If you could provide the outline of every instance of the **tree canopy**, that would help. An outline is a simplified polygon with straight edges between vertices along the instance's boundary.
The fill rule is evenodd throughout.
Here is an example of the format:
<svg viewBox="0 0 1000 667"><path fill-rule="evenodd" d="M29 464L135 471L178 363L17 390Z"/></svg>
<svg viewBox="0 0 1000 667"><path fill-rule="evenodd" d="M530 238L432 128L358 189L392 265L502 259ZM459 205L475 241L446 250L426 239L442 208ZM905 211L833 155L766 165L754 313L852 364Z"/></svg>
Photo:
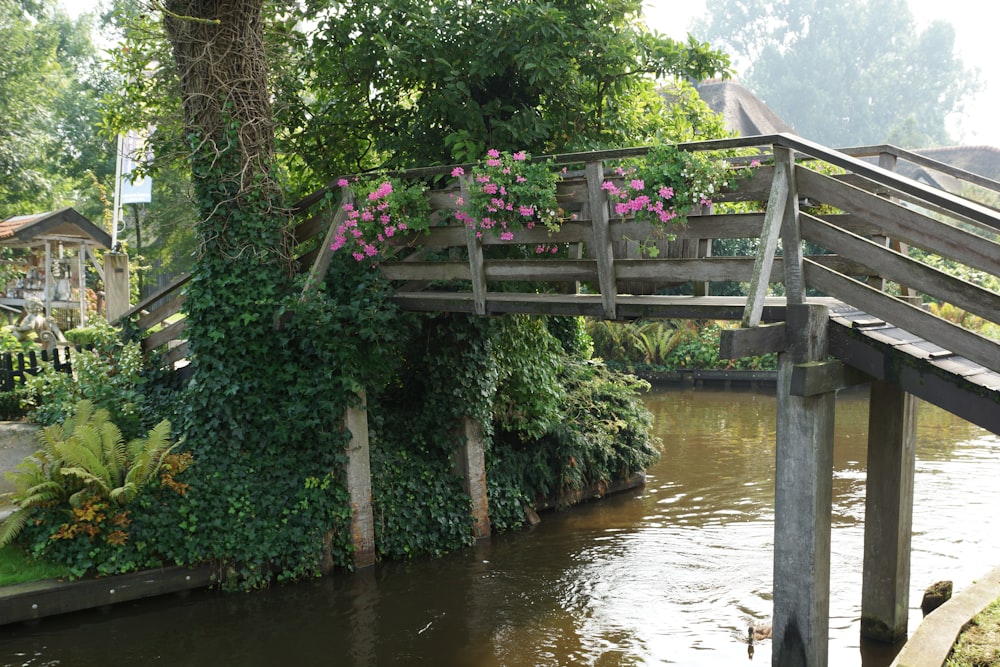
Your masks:
<svg viewBox="0 0 1000 667"><path fill-rule="evenodd" d="M85 15L73 21L52 0L28 1L0 0L0 72L4 72L0 80L0 219L12 215L38 212L72 204L77 192L91 187L93 179L86 174L89 169L98 180L114 170L114 160L107 143L92 130L100 121L99 100L109 81L96 69L96 49L90 39L92 16ZM99 207L85 212L93 215L100 212Z"/></svg>
<svg viewBox="0 0 1000 667"><path fill-rule="evenodd" d="M967 68L955 53L955 33L951 24L938 20L919 30L905 0L847 0L832 3L821 0L708 0L705 27L699 34L729 52L740 67L743 82L803 136L828 145L839 146L878 143L892 139L909 147L948 143L947 116L961 110L964 99L979 88L977 71Z"/></svg>
<svg viewBox="0 0 1000 667"><path fill-rule="evenodd" d="M321 162L338 156L359 168L371 163L402 166L476 160L489 148L545 153L641 143L662 128L663 99L655 93L656 81L675 77L696 79L726 72L729 61L720 53L697 41L683 43L649 32L641 21L641 0L548 1L528 0L345 0L314 11L308 18L316 23L306 57L299 62L297 97L309 104L287 105L285 126L299 128L292 143L297 153L311 155L316 169L329 170Z"/></svg>

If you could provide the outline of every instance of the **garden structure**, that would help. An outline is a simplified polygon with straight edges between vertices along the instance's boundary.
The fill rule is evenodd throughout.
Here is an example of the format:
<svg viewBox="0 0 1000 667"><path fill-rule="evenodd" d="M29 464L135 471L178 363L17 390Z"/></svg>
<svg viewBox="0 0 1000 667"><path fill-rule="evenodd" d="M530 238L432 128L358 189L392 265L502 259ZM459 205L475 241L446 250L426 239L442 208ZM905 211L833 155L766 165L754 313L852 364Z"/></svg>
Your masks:
<svg viewBox="0 0 1000 667"><path fill-rule="evenodd" d="M60 310L62 328L86 325L87 301L86 269L88 260L103 279L103 269L94 253L95 249L111 249L111 239L108 233L72 208L64 208L57 211L12 217L0 222L0 246L15 249L16 258L11 259L11 279L7 284L1 285L0 304L20 309L28 304L31 298L41 302L45 317L52 317Z"/></svg>
<svg viewBox="0 0 1000 667"><path fill-rule="evenodd" d="M724 331L721 354L730 358L773 352L779 354L774 553L773 665L827 665L833 424L836 390L859 382L871 384L861 633L890 643L906 637L914 463L914 429L917 397L1000 434L1000 345L971 329L928 312L918 294L995 324L1000 318L1000 295L933 267L935 257L966 269L967 275L1000 276L1000 212L899 175L896 162L909 162L985 188L1000 190L1000 184L887 145L839 152L787 134L682 144L683 151L717 156L742 174L679 224L665 227L619 205L629 176L617 167L642 161L648 150L641 148L554 156L550 164L558 173L558 220L491 230L460 213L475 184L476 164L411 170L393 177L444 184L427 192L431 211L426 230L396 229L380 237L380 254L358 258L396 283L395 301L403 310L501 316L510 313L585 316L615 320L667 318L733 320L741 326ZM345 252L341 238L362 203L354 204L347 178L298 204L303 221L297 229L301 269L320 281L332 252ZM347 426L353 435L348 474L359 565L373 553L365 411L348 410ZM162 362L172 366L184 361L183 320L164 321L182 310L184 279L125 314L152 332L144 341L147 350L170 347ZM480 535L488 535L481 439L469 428L458 468L465 472ZM711 256L712 239L752 239L744 255ZM746 284L745 297L713 296L713 285L728 280ZM687 294L664 294L662 287L690 284ZM733 212L725 210L733 202L757 202Z"/></svg>

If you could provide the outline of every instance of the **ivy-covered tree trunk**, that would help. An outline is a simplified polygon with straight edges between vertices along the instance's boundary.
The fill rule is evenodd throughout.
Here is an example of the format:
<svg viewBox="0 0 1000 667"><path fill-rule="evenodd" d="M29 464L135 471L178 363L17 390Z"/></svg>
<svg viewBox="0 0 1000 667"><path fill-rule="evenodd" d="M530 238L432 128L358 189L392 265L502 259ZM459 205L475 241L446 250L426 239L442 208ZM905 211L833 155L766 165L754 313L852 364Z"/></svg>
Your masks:
<svg viewBox="0 0 1000 667"><path fill-rule="evenodd" d="M178 66L197 206L199 249L187 301L189 343L195 365L196 386L205 399L198 427L240 433L242 418L236 405L253 410L261 359L269 353L272 320L279 298L287 291L290 267L285 218L280 205L281 190L274 176L274 131L267 85L267 69L263 41L262 0L170 0L166 3L165 26Z"/></svg>
<svg viewBox="0 0 1000 667"><path fill-rule="evenodd" d="M322 406L318 417L301 411L305 389L293 385L305 377L316 394L313 408L324 394L319 369L302 368L315 363L292 350L294 333L274 330L273 321L292 284L287 221L276 176L273 122L267 84L261 0L167 0L164 21L178 67L199 220L197 226L199 249L186 297L187 327L194 376L186 396L185 438L195 457L194 476L182 523L189 535L190 560L217 559L228 563L245 586L265 585L271 576L299 576L313 571L338 503L347 505L326 490L338 474L336 406Z"/></svg>

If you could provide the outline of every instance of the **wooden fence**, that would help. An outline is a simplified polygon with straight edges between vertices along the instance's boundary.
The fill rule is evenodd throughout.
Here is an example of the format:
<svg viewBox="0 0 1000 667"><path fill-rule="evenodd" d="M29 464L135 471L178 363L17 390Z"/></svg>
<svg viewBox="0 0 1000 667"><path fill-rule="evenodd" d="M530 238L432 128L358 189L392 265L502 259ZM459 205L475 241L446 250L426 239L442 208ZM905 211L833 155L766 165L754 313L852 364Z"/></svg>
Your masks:
<svg viewBox="0 0 1000 667"><path fill-rule="evenodd" d="M6 392L13 391L16 386L24 383L29 375L37 375L41 370L44 364L50 364L57 372L72 373L71 355L69 346L57 346L52 350L34 351L14 353L6 352L0 354L0 391ZM76 351L82 351L83 347L77 346Z"/></svg>

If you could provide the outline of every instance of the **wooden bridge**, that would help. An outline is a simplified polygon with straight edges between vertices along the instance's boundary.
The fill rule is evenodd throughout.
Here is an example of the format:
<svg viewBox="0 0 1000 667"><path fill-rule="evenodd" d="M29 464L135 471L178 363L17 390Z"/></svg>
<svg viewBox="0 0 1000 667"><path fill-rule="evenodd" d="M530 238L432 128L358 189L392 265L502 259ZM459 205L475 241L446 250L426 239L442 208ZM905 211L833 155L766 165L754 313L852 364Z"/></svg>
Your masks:
<svg viewBox="0 0 1000 667"><path fill-rule="evenodd" d="M836 390L852 384L871 383L862 634L892 643L907 635L916 397L931 402L993 432L1000 433L1000 344L927 311L922 295L993 323L1000 321L1000 295L911 258L909 246L950 261L971 274L1000 276L1000 214L987 206L898 174L896 164L908 163L995 200L998 183L887 145L836 151L785 134L685 144L690 151L749 150L761 161L750 177L715 199L716 212L727 202L759 202L758 213L701 212L665 240L648 224L613 217L603 183L616 161L644 156L645 148L554 156L554 164L567 166L557 190L561 208L576 215L555 233L543 227L520 231L507 241L485 235L480 239L444 214L426 235L395 237L403 252L377 268L397 285L396 304L409 311L458 312L488 316L516 313L588 316L613 320L683 318L740 321L741 327L725 331L721 353L730 358L778 351L779 357L773 640L774 665L827 665L833 419ZM134 308L141 326L155 331L146 339L147 348L168 347L164 363L175 364L185 356L182 320L165 326L166 317L180 312L182 281L167 290L179 298L155 297ZM302 268L320 277L329 258L331 219L344 211L314 211L326 190L301 201L297 238L303 245ZM569 248L569 258L491 259L491 246L542 244ZM755 239L755 255L711 256L712 239ZM447 187L428 193L434 209L448 212L461 185L451 179ZM747 284L746 297L712 296L713 286L728 280ZM447 176L453 167L405 171L403 177ZM654 243L662 251L655 259L636 252L641 243ZM663 295L666 288L688 287L685 295ZM823 254L803 254L806 247L823 249ZM166 305L146 313L154 299ZM515 290L530 282L531 292Z"/></svg>

